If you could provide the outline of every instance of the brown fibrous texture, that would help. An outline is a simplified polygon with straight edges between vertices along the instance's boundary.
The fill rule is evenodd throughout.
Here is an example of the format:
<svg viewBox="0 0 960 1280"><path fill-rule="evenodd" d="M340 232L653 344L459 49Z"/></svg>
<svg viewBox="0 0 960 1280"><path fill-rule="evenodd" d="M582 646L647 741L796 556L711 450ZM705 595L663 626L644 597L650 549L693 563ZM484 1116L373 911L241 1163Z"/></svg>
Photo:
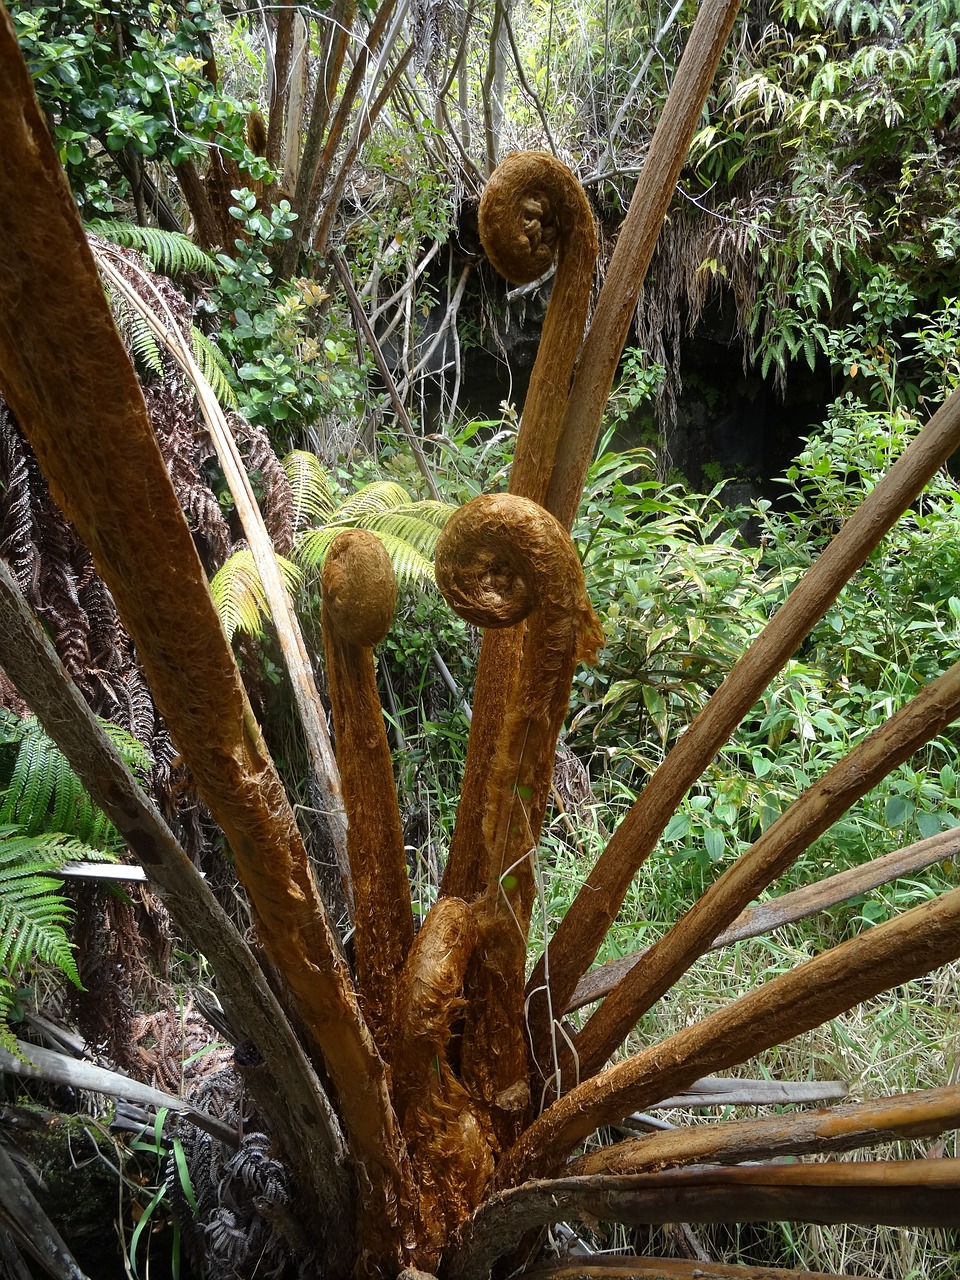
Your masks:
<svg viewBox="0 0 960 1280"><path fill-rule="evenodd" d="M354 941L359 1000L381 1052L389 1061L395 1020L398 979L413 940L413 921L402 828L391 759L377 687L372 647L386 635L395 610L397 591L393 568L381 541L370 531L355 528L336 535L322 568L322 627L343 800L348 819L347 846L353 890L355 934Z"/></svg>

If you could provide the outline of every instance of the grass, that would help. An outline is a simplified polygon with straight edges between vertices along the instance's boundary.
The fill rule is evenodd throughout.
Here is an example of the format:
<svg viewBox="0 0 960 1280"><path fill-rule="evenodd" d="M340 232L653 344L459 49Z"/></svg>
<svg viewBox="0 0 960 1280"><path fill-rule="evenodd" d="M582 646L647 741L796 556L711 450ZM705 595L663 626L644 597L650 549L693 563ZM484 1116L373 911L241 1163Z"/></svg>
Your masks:
<svg viewBox="0 0 960 1280"><path fill-rule="evenodd" d="M789 1081L842 1080L848 1084L850 1101L956 1082L960 1075L960 961L857 1007L847 1014L742 1064L733 1075ZM899 1280L953 1280L960 1274L960 1232L920 1231L899 1228L762 1223L696 1227L696 1237L715 1261L788 1267ZM644 1018L624 1048L632 1053L692 1024L756 986L791 969L838 940L838 921L828 914L702 956L667 995ZM652 941L700 895L700 885L656 855L639 871L600 960L628 953ZM543 895L551 930L590 866L556 820L545 837L541 868ZM627 1232L622 1227L598 1230L591 1238L592 1247L607 1251L634 1249L659 1257L677 1253L677 1232L664 1227ZM960 1155L956 1133L936 1142L898 1143L839 1158L870 1159ZM771 1114L782 1108L744 1107L658 1112L658 1117L680 1125ZM534 936L543 938L543 915L534 922Z"/></svg>

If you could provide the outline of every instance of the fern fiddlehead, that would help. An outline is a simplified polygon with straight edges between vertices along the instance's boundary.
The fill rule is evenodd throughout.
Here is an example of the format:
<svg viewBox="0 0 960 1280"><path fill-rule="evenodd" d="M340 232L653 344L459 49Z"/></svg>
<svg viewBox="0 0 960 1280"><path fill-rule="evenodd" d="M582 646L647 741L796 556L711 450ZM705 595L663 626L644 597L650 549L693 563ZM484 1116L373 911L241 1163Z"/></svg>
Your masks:
<svg viewBox="0 0 960 1280"><path fill-rule="evenodd" d="M490 261L514 283L527 283L542 276L555 256L557 269L522 416L510 479L510 494L544 503L562 424L571 377L586 318L598 244L590 206L573 173L547 153L525 152L508 155L489 180L480 204L480 234ZM485 636L474 697L474 713L457 822L442 891L469 900L484 890L489 873L476 854L482 843L480 816L485 810L488 765L519 665L520 631Z"/></svg>
<svg viewBox="0 0 960 1280"><path fill-rule="evenodd" d="M478 943L467 981L470 996L461 1048L463 1079L470 1093L487 1105L499 1142L510 1142L529 1106L528 1069L522 1012L526 945L534 886L533 859L545 810L557 738L565 716L574 669L579 661L594 661L603 636L587 597L582 570L569 535L550 514L531 500L512 495L482 495L463 507L448 523L438 543L436 565L437 583L451 607L469 622L489 628L523 628L518 671L490 759L477 860L486 868L486 881L477 908Z"/></svg>
<svg viewBox="0 0 960 1280"><path fill-rule="evenodd" d="M395 1018L398 978L413 941L413 920L402 830L391 761L376 684L372 647L386 636L396 605L396 582L388 555L379 539L367 530L355 529L341 531L331 546L322 571L322 629L343 799L348 818L347 844L354 895L356 965L361 1006L382 1054L388 1059Z"/></svg>

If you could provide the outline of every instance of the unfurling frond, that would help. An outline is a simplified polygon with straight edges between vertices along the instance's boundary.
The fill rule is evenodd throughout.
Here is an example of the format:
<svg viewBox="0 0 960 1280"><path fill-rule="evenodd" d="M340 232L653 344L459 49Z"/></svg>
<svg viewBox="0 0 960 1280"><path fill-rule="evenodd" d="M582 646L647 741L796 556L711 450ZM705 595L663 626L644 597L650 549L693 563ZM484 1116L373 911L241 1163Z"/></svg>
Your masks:
<svg viewBox="0 0 960 1280"><path fill-rule="evenodd" d="M104 239L121 246L135 249L142 253L154 271L171 276L194 272L209 276L216 272L216 264L212 256L195 244L185 234L113 220L96 220L88 224L88 230Z"/></svg>
<svg viewBox="0 0 960 1280"><path fill-rule="evenodd" d="M232 640L236 632L257 636L261 635L263 619L268 613L268 605L262 582L251 552L248 548L242 548L229 557L210 582L210 590L219 613L228 640ZM302 578L301 570L287 558L278 555L277 559L286 587L292 592L299 588Z"/></svg>
<svg viewBox="0 0 960 1280"><path fill-rule="evenodd" d="M314 454L304 450L293 450L281 462L287 474L292 492L294 529L299 529L313 522L322 523L332 517L336 506L336 502L328 473Z"/></svg>

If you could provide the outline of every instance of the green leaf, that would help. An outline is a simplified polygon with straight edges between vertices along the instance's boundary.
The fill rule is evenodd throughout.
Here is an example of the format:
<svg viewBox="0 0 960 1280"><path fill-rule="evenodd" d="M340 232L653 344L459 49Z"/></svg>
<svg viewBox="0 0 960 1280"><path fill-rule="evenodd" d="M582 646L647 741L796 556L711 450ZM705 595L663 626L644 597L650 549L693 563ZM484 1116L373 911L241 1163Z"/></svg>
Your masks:
<svg viewBox="0 0 960 1280"><path fill-rule="evenodd" d="M709 858L713 862L718 862L724 855L726 844L726 837L722 830L712 827L707 827L704 831L704 845Z"/></svg>
<svg viewBox="0 0 960 1280"><path fill-rule="evenodd" d="M941 814L920 809L916 814L916 822L921 835L925 839L938 834L945 828Z"/></svg>
<svg viewBox="0 0 960 1280"><path fill-rule="evenodd" d="M682 812L677 812L671 818L664 831L663 838L668 841L681 841L689 834L691 827L691 821L688 815Z"/></svg>
<svg viewBox="0 0 960 1280"><path fill-rule="evenodd" d="M889 827L896 827L901 825L913 815L914 805L906 797L899 795L892 795L887 800L884 811L885 821Z"/></svg>

